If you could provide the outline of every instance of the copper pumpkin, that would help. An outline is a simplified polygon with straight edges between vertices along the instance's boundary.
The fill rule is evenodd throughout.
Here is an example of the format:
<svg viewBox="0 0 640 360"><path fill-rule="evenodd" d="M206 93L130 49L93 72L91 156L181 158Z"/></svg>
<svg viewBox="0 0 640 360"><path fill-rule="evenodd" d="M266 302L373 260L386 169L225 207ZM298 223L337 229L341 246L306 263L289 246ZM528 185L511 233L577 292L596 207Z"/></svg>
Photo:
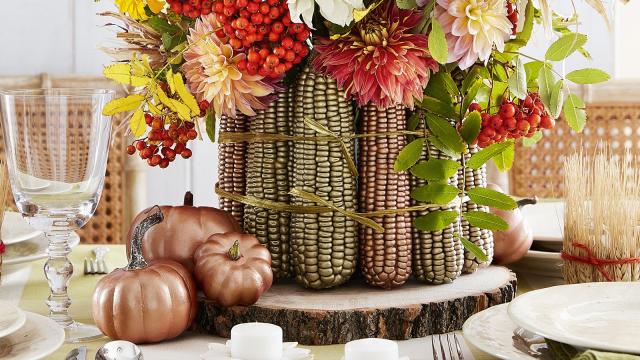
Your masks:
<svg viewBox="0 0 640 360"><path fill-rule="evenodd" d="M96 286L93 297L93 317L98 328L106 335L112 338L126 340L136 343L152 343L173 338L184 332L194 319L197 309L197 289L190 273L180 264L174 261L164 260L147 263L141 252L142 237L149 228L162 221L163 215L160 210L143 219L135 228L131 249L131 259L127 267L115 270L101 279Z"/></svg>
<svg viewBox="0 0 640 360"><path fill-rule="evenodd" d="M233 232L221 234L215 234L209 237L205 243L200 246L194 254L195 270L195 277L206 297L226 307L238 305L250 305L256 302L263 293L271 287L273 280L273 275L271 267L271 256L268 250L252 235Z"/></svg>
<svg viewBox="0 0 640 360"><path fill-rule="evenodd" d="M193 207L193 195L187 191L184 200L184 205L175 207L171 206L159 206L165 217L162 223L150 229L144 237L142 249L144 257L150 261L161 259L175 260L185 266L191 272L193 268L192 258L195 251L211 234L237 231L241 231L240 225L236 221L228 212L219 209L208 207ZM146 216L146 209L134 218L127 238L132 239L134 229ZM131 244L127 243L127 254Z"/></svg>

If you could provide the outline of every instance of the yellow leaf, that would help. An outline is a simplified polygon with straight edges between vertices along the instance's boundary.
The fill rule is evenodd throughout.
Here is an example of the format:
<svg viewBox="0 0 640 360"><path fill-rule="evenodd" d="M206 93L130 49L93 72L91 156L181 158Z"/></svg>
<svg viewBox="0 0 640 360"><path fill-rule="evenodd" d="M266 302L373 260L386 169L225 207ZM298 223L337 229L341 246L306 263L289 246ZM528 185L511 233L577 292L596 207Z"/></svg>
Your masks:
<svg viewBox="0 0 640 360"><path fill-rule="evenodd" d="M160 101L170 109L176 113L177 113L179 117L183 120L188 121L192 118L190 110L186 105L174 99L169 98L163 90L156 84L155 88L155 92L157 95Z"/></svg>
<svg viewBox="0 0 640 360"><path fill-rule="evenodd" d="M138 109L131 118L129 122L129 126L133 135L137 138L145 134L147 127L144 116L144 112L143 109Z"/></svg>
<svg viewBox="0 0 640 360"><path fill-rule="evenodd" d="M174 76L173 78L174 75L171 69L169 69L166 74L166 80L170 90L171 95L172 94L174 94L176 90L175 91Z"/></svg>
<svg viewBox="0 0 640 360"><path fill-rule="evenodd" d="M105 77L126 85L139 86L144 86L148 84L152 79L146 76L142 76L134 73L131 64L123 63L119 63L106 66L103 72Z"/></svg>
<svg viewBox="0 0 640 360"><path fill-rule="evenodd" d="M147 0L147 3L149 7L154 14L158 14L164 7L165 5L165 1L163 0Z"/></svg>
<svg viewBox="0 0 640 360"><path fill-rule="evenodd" d="M195 98L192 94L186 87L183 80L181 73L175 73L173 82L175 87L175 90L178 94L186 106L187 105L193 113L193 116L198 116L200 113L200 109L198 104Z"/></svg>
<svg viewBox="0 0 640 360"><path fill-rule="evenodd" d="M367 15L376 8L384 1L380 0L379 0L367 7L358 9L354 8L352 11L353 16L354 20L356 23L360 21Z"/></svg>
<svg viewBox="0 0 640 360"><path fill-rule="evenodd" d="M156 106L153 102L149 101L148 103L147 101L148 108L151 113L155 115L159 115L162 113L160 105Z"/></svg>
<svg viewBox="0 0 640 360"><path fill-rule="evenodd" d="M142 102L145 98L143 95L137 94L133 94L126 97L112 100L107 104L104 107L102 111L103 115L108 116L114 115L114 114L133 110L139 107Z"/></svg>

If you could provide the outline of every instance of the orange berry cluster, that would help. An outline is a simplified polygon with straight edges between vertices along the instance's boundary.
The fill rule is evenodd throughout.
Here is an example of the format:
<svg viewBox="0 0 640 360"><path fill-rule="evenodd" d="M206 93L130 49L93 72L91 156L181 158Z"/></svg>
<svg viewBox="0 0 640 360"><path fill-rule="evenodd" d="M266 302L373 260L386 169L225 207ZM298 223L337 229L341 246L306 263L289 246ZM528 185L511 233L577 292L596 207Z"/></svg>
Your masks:
<svg viewBox="0 0 640 360"><path fill-rule="evenodd" d="M510 1L507 1L506 8L507 6L507 16L512 25L512 35L516 35L517 31L517 26L518 22L519 14L518 10L516 9Z"/></svg>
<svg viewBox="0 0 640 360"><path fill-rule="evenodd" d="M538 93L529 93L524 100L519 100L518 103L507 99L503 100L497 113L493 114L483 111L479 104L473 103L469 106L469 111L476 111L480 112L482 120L481 130L476 140L479 147L483 148L495 143L501 142L507 139L517 139L523 137L531 137L540 129L552 129L555 125L555 119L546 111Z"/></svg>
<svg viewBox="0 0 640 360"><path fill-rule="evenodd" d="M174 12L188 17L194 19L202 15L206 15L212 12L212 8L213 0L167 0L167 2L170 6L170 9Z"/></svg>
<svg viewBox="0 0 640 360"><path fill-rule="evenodd" d="M238 63L239 69L251 75L258 74L265 77L278 78L309 54L309 49L305 42L310 36L310 29L304 24L291 22L288 6L286 0L218 0L213 3L213 8L217 21L223 26L215 34L221 39L227 39L234 50L242 51L248 54L246 58Z"/></svg>

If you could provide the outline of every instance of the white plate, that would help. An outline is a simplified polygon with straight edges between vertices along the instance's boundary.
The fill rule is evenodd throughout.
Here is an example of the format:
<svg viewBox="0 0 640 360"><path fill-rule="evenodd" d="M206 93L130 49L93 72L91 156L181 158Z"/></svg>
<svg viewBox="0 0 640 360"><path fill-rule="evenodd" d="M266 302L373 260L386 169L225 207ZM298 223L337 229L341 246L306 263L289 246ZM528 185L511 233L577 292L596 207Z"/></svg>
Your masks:
<svg viewBox="0 0 640 360"><path fill-rule="evenodd" d="M25 263L41 259L47 257L47 253L48 241L44 235L39 236L29 240L7 246L3 259L3 265L13 265ZM71 249L79 244L80 240L79 236L74 231L71 235L69 240Z"/></svg>
<svg viewBox="0 0 640 360"><path fill-rule="evenodd" d="M550 339L578 347L609 351L640 354L640 287L640 283L630 282L610 282L605 283L592 283L556 286L529 292L515 298L510 304L508 310L510 317L517 325Z"/></svg>
<svg viewBox="0 0 640 360"><path fill-rule="evenodd" d="M526 273L549 277L559 278L563 278L562 267L563 261L559 252L550 252L533 250L529 250L523 258L516 262L508 266L516 272Z"/></svg>
<svg viewBox="0 0 640 360"><path fill-rule="evenodd" d="M535 240L558 241L562 241L563 236L564 212L564 202L558 201L542 201L537 204L524 206L521 211L523 216L531 227L533 231L533 237Z"/></svg>
<svg viewBox="0 0 640 360"><path fill-rule="evenodd" d="M24 324L26 319L25 313L17 307L7 302L0 301L0 338L1 338L10 334L21 328Z"/></svg>
<svg viewBox="0 0 640 360"><path fill-rule="evenodd" d="M507 310L508 304L503 304L494 306L475 314L466 320L462 330L466 340L482 351L501 359L512 360L530 360L535 358L517 349L514 345L513 337L514 333L518 327L509 317Z"/></svg>
<svg viewBox="0 0 640 360"><path fill-rule="evenodd" d="M26 312L26 324L19 330L8 336L0 339L0 358L4 360L38 360L50 355L58 349L63 344L65 336L64 330L52 320L44 316L28 312Z"/></svg>
<svg viewBox="0 0 640 360"><path fill-rule="evenodd" d="M6 245L10 245L16 243L30 239L31 239L43 233L33 228L32 228L19 212L5 211L4 218L1 230L0 238Z"/></svg>

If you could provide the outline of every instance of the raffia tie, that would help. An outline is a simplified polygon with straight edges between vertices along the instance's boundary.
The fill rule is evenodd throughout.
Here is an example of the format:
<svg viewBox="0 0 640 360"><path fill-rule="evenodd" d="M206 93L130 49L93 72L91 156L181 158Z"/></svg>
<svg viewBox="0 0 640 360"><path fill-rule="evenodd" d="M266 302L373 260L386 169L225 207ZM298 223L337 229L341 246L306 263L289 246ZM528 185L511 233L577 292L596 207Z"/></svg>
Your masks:
<svg viewBox="0 0 640 360"><path fill-rule="evenodd" d="M609 281L614 281L614 278L603 268L608 265L621 265L633 263L640 263L640 257L636 257L619 259L605 259L594 256L590 248L585 244L577 242L571 242L571 247L584 251L586 255L582 256L570 254L565 251L560 252L563 260L578 262L592 266Z"/></svg>

